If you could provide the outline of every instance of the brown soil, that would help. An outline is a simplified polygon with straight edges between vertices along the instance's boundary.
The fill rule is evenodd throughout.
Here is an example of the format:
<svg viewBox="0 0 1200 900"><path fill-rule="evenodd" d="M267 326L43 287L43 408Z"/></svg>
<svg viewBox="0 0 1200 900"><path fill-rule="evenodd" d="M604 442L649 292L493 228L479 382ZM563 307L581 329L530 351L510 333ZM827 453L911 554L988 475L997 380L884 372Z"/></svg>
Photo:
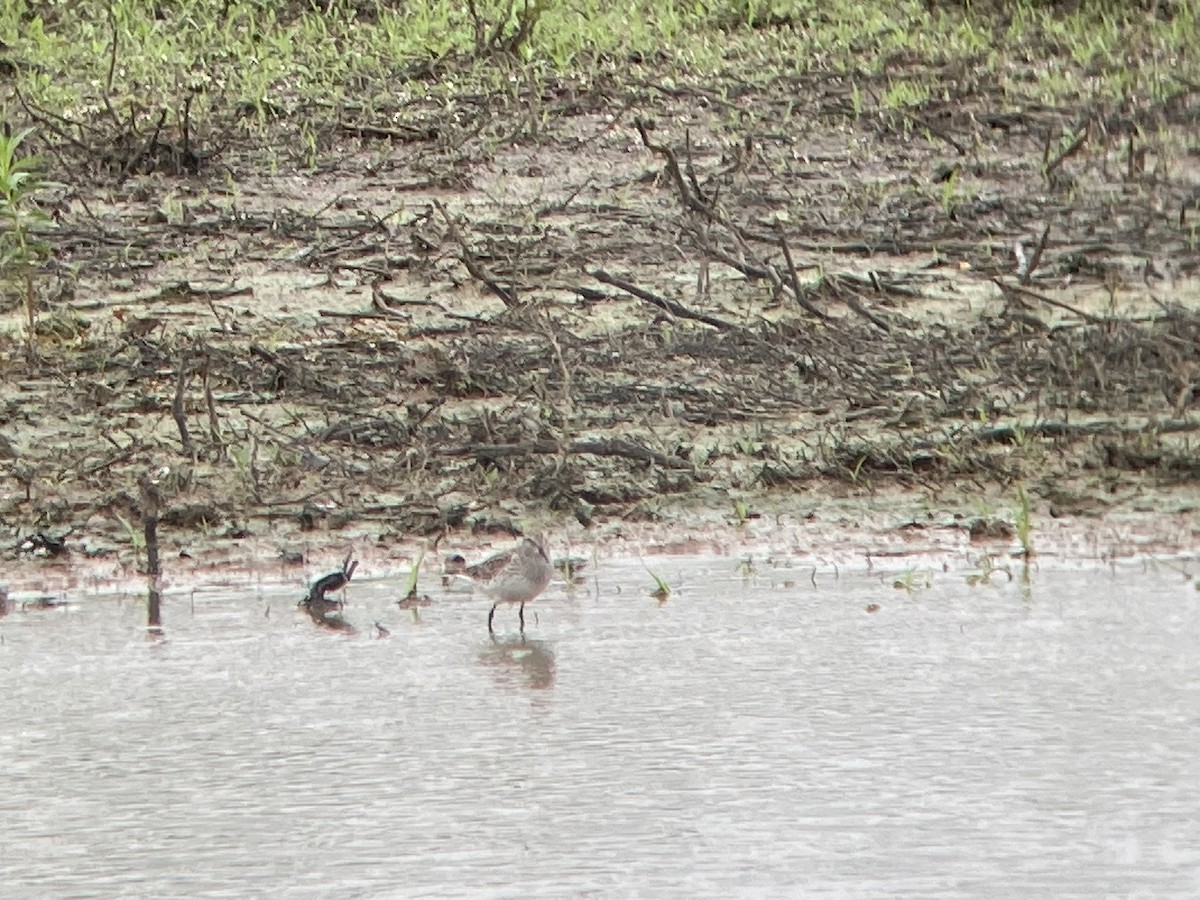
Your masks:
<svg viewBox="0 0 1200 900"><path fill-rule="evenodd" d="M1193 108L1179 98L1149 111L1018 109L978 85L917 111L854 114L843 80L779 78L772 86L563 84L524 110L480 104L449 121L438 109L413 112L406 127L350 122L326 134L318 169L270 172L258 152L227 150L193 175L164 171L72 189L62 198L34 363L26 360L20 311L5 312L0 403L0 516L14 549L32 534L64 539L73 558L127 566L143 505L138 479L158 470L166 543L222 565L345 543L373 544L380 558L410 558L418 542L447 529L481 534L544 529L576 543L613 537L736 542L769 529L774 547L824 554L889 552L937 529L952 550L975 540L1010 549L1019 487L1033 503L1035 547L1089 555L1194 549L1200 347L1195 281ZM35 576L30 568L10 568L11 582Z"/></svg>

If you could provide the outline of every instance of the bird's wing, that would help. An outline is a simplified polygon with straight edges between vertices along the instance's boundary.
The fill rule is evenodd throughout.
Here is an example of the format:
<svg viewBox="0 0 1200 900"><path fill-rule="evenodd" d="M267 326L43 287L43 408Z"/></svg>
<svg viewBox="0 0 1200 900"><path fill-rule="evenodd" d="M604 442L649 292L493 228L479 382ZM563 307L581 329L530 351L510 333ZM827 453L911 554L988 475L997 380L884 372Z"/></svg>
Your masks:
<svg viewBox="0 0 1200 900"><path fill-rule="evenodd" d="M467 567L466 572L473 578L487 580L491 580L511 563L513 556L513 551L508 551L497 554L478 563Z"/></svg>

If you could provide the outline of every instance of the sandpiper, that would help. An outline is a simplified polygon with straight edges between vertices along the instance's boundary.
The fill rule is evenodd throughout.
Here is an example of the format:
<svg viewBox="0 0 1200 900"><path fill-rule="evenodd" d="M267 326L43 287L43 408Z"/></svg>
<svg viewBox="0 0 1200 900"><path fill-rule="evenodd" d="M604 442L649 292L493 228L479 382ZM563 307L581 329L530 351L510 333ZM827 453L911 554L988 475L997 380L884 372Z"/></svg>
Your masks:
<svg viewBox="0 0 1200 900"><path fill-rule="evenodd" d="M545 552L538 542L525 537L516 548L494 555L474 565L467 565L462 555L454 554L445 559L444 572L448 575L464 575L482 587L487 595L494 601L488 616L488 631L493 633L493 619L496 608L500 603L519 603L520 631L524 632L524 605L542 592L553 576L554 570Z"/></svg>
<svg viewBox="0 0 1200 900"><path fill-rule="evenodd" d="M305 609L317 625L334 629L352 631L354 628L337 615L344 604L326 595L342 589L348 584L359 562L349 553L344 560L342 568L319 579L311 585L306 595L298 604Z"/></svg>

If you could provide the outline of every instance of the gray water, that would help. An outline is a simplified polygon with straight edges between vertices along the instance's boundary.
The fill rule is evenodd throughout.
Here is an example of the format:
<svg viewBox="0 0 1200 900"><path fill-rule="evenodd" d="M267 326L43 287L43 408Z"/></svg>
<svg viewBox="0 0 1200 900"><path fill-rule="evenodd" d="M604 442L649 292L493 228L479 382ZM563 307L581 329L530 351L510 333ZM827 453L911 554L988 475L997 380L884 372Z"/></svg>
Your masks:
<svg viewBox="0 0 1200 900"><path fill-rule="evenodd" d="M435 604L414 613L393 605L399 585L354 579L345 615L364 628L354 637L320 631L293 608L297 592L206 592L166 600L166 640L147 640L141 602L85 595L64 610L15 612L0 622L1 891L4 897L839 896L1198 896L1200 881L1200 592L1172 565L1036 570L1027 584L1001 576L972 588L960 572L903 578L913 590L893 586L897 575L771 570L744 577L734 559L655 559L650 563L678 588L662 605L647 596L651 580L639 562L603 562L591 581L569 592L558 582L530 610L526 641L517 637L515 609L497 611L498 640L487 638L485 601L430 589ZM392 631L376 638L375 619Z"/></svg>

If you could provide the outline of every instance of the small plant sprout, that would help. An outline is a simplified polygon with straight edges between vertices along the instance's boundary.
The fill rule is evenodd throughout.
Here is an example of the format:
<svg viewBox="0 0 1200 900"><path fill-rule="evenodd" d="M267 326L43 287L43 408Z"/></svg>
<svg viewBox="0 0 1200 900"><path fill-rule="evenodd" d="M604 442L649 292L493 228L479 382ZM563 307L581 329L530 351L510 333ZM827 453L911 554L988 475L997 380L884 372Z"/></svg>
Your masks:
<svg viewBox="0 0 1200 900"><path fill-rule="evenodd" d="M910 594L929 589L932 585L932 580L929 572L924 570L909 569L893 581L892 585L894 589L904 591Z"/></svg>
<svg viewBox="0 0 1200 900"><path fill-rule="evenodd" d="M958 169L954 168L944 180L942 184L940 201L943 212L948 216L952 216L956 205L957 190L959 178Z"/></svg>
<svg viewBox="0 0 1200 900"><path fill-rule="evenodd" d="M1031 542L1032 528L1032 516L1030 500L1023 485L1017 485L1017 492L1018 503L1014 516L1014 525L1017 537L1021 546L1021 555L1028 560L1034 553Z"/></svg>
<svg viewBox="0 0 1200 900"><path fill-rule="evenodd" d="M36 197L50 185L39 174L42 159L34 155L19 156L21 147L33 129L25 129L13 135L0 133L0 279L17 285L22 297L26 316L28 362L32 366L36 360L35 330L37 305L34 286L36 274L49 254L49 245L39 236L54 225L53 220L36 205Z"/></svg>
<svg viewBox="0 0 1200 900"><path fill-rule="evenodd" d="M850 100L854 119L858 120L862 115L864 107L864 101L862 91L859 84L856 80L852 85Z"/></svg>
<svg viewBox="0 0 1200 900"><path fill-rule="evenodd" d="M131 522L118 514L116 517L125 532L128 541L134 552L135 557L135 561L139 566L142 552L145 547L145 537L141 530L133 525Z"/></svg>
<svg viewBox="0 0 1200 900"><path fill-rule="evenodd" d="M649 595L663 604L673 592L667 580L643 564L644 567L655 583L655 588Z"/></svg>
<svg viewBox="0 0 1200 900"><path fill-rule="evenodd" d="M858 485L862 468L867 460L867 455L862 455L857 460L853 468L849 471L849 476L852 483Z"/></svg>
<svg viewBox="0 0 1200 900"><path fill-rule="evenodd" d="M978 572L971 573L966 576L966 583L972 587L990 584L994 575L999 571L1006 576L1007 580L1011 582L1013 577L1011 572L1007 567L997 566L994 557L990 554L984 554L981 558Z"/></svg>
<svg viewBox="0 0 1200 900"><path fill-rule="evenodd" d="M417 598L417 589L421 565L425 554L423 549L415 561L405 581L404 592L400 602L409 601L411 602Z"/></svg>
<svg viewBox="0 0 1200 900"><path fill-rule="evenodd" d="M571 556L563 556L553 560L552 564L558 570L569 589L582 580L582 573L589 563L586 558ZM593 566L595 561L593 556Z"/></svg>

